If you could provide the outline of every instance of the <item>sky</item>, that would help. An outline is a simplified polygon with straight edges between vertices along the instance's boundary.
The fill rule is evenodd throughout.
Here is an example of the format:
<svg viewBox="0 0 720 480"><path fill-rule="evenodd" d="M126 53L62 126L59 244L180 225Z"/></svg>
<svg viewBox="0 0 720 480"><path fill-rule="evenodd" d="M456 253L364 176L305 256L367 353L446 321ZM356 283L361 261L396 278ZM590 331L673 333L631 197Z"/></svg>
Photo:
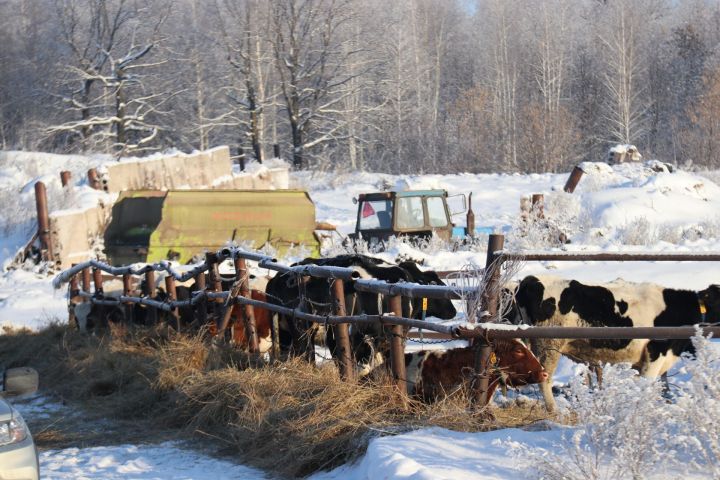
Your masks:
<svg viewBox="0 0 720 480"><path fill-rule="evenodd" d="M718 173L655 172L652 161L612 166L602 163L583 164L585 174L573 195L561 191L569 172L557 174L528 174L390 175L360 172L345 174L301 172L291 174L291 187L308 189L317 209L317 220L333 223L343 235L353 231L357 208L351 200L359 194L388 188L445 189L452 195L472 193L476 224L506 235L506 249L513 251L525 249L582 252L648 251L653 252L720 252L720 188L712 180ZM464 479L478 478L509 479L523 475L528 465L512 456L507 445L521 444L537 449L565 442L574 430L557 424L546 424L541 428L500 430L480 433L466 433L434 428L374 439L360 461L313 477L319 479L433 478ZM54 204L67 208L82 208L101 198L81 181L88 159L65 159L51 156L36 158L32 169L0 164L0 179L5 191L20 192L2 222L5 227L0 242L0 325L38 329L55 320L65 321L67 314L65 290L53 291L50 276L37 271L9 268L10 261L34 227L31 184L40 176L47 180ZM185 449L181 444L167 443L155 445L98 445L91 448L43 451L40 464L45 478L229 479L234 478L273 478L268 474L219 460ZM570 262L550 261L523 263L517 277L529 274L551 274L595 284L621 278L633 282L653 282L669 287L699 290L718 280L716 264L699 262ZM486 254L482 240L476 248L451 252L436 245L424 252L402 243L391 244L379 257L392 261L401 256L422 261L426 269L457 270L470 265L483 266ZM544 193L546 217L572 241L565 246L551 246L534 231L525 237L518 235L520 198L535 193ZM60 198L54 180L60 169L76 170L73 198ZM555 380L563 384L575 377L575 368L570 361L563 361ZM32 402L19 405L25 415L42 415L42 408L66 408L50 404L38 409ZM673 478L667 471L656 478ZM464 218L460 215L453 220L464 225ZM34 403L48 404L48 400L41 398ZM705 478L697 471L689 477Z"/></svg>

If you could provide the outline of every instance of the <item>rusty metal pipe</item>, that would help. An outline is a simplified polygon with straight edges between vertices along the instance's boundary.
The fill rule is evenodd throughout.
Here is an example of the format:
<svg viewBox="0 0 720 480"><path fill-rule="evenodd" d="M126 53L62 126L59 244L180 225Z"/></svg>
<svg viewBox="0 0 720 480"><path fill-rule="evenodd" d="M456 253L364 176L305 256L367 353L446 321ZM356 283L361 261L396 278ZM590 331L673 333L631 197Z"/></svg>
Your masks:
<svg viewBox="0 0 720 480"><path fill-rule="evenodd" d="M103 295L103 290L102 271L97 268L93 268L92 272L94 287L94 291L96 295Z"/></svg>
<svg viewBox="0 0 720 480"><path fill-rule="evenodd" d="M354 286L357 291L372 293L377 293L389 296L399 295L408 297L419 298L458 299L464 298L460 293L463 288L456 287L433 285L423 285L407 282L389 283L379 280L358 279L354 281ZM469 293L474 293L476 289L472 289Z"/></svg>
<svg viewBox="0 0 720 480"><path fill-rule="evenodd" d="M171 302L177 300L177 295L176 282L174 277L169 275L165 277L165 284L166 290L168 297L168 301ZM179 333L182 329L181 319L179 315L178 308L176 307L170 310L171 316L175 318L177 326L177 330Z"/></svg>
<svg viewBox="0 0 720 480"><path fill-rule="evenodd" d="M338 348L337 356L340 368L341 378L346 381L353 381L355 377L354 372L354 360L349 337L349 324L344 323L333 326ZM332 286L332 290L334 306L334 315L341 317L346 316L346 311L344 287L343 281L339 280L334 280Z"/></svg>
<svg viewBox="0 0 720 480"><path fill-rule="evenodd" d="M88 182L89 186L93 189L97 190L101 190L102 188L96 168L92 168L87 171Z"/></svg>
<svg viewBox="0 0 720 480"><path fill-rule="evenodd" d="M195 317L197 321L200 326L205 326L207 322L207 303L206 298L207 297L203 296L202 301L198 303L198 306L195 310ZM195 279L195 284L198 292L206 292L206 275L203 271L203 273L198 273Z"/></svg>
<svg viewBox="0 0 720 480"><path fill-rule="evenodd" d="M50 233L50 225L48 207L47 193L45 185L43 182L37 181L34 186L35 191L36 207L38 226L38 237L40 240L43 260L53 260L53 248Z"/></svg>
<svg viewBox="0 0 720 480"><path fill-rule="evenodd" d="M251 354L255 354L259 353L258 339L253 305L245 304L243 307L243 317L246 336L248 343L248 349ZM252 298L249 282L249 272L244 258L239 257L234 260L234 264L236 272L236 281L240 281L240 296L247 298Z"/></svg>
<svg viewBox="0 0 720 480"><path fill-rule="evenodd" d="M503 325L504 329L484 328L466 329L462 327L456 327L453 332L453 337L470 338L543 338L566 339L652 339L657 340L688 339L695 334L695 326L667 327L539 327L513 328L509 326ZM701 328L704 333L713 333L716 337L720 332L720 326L706 326Z"/></svg>
<svg viewBox="0 0 720 480"><path fill-rule="evenodd" d="M70 183L70 182L72 175L70 171L64 171L60 172L61 183L62 187L67 187Z"/></svg>
<svg viewBox="0 0 720 480"><path fill-rule="evenodd" d="M568 193L573 193L577 185L582 177L584 173L582 169L578 166L575 166L567 180L563 190Z"/></svg>
<svg viewBox="0 0 720 480"><path fill-rule="evenodd" d="M123 296L128 297L132 297L132 279L131 275L126 273L122 275L123 285ZM125 318L127 323L133 323L133 302L126 301L124 310Z"/></svg>
<svg viewBox="0 0 720 480"><path fill-rule="evenodd" d="M720 261L720 253L713 252L689 254L685 253L606 253L603 252L593 253L557 252L513 252L495 251L495 257L501 257L505 260L514 260L537 261L550 260L573 261Z"/></svg>
<svg viewBox="0 0 720 480"><path fill-rule="evenodd" d="M405 363L404 348L404 333L402 325L396 324L391 327L391 364L393 376L397 387L402 397L406 397L408 387ZM402 296L396 295L390 298L390 308L395 316L402 317Z"/></svg>

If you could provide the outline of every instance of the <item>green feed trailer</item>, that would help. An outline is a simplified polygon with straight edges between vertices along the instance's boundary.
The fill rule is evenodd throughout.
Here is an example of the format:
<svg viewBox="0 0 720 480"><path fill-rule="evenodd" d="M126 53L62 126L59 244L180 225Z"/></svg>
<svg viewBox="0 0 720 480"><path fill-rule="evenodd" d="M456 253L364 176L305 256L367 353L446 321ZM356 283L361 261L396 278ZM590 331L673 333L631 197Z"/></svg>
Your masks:
<svg viewBox="0 0 720 480"><path fill-rule="evenodd" d="M186 264L193 256L222 248L231 239L258 249L269 243L282 255L290 246L304 245L312 255L319 255L320 244L316 234L315 207L307 192L292 190L178 190L164 191L145 190L122 192L113 207L111 220L104 237L107 257L115 265L173 259Z"/></svg>

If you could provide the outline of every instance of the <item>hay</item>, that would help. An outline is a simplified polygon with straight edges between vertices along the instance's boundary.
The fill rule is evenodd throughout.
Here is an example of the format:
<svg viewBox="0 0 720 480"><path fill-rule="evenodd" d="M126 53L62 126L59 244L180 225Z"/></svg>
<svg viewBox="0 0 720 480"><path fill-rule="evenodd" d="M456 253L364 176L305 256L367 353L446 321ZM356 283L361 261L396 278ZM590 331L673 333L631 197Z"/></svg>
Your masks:
<svg viewBox="0 0 720 480"><path fill-rule="evenodd" d="M544 417L542 407L530 411L494 409L496 420L468 407L468 399L462 391L432 405L402 400L384 376L360 383L342 382L336 368L330 363L317 367L298 359L246 369L249 359L245 354L231 348L211 345L203 336L187 337L167 330L131 331L126 336L87 336L61 326L53 326L40 332L14 331L0 337L0 364L6 367L29 365L39 370L42 388L94 413L122 420L145 420L148 431L176 428L219 442L244 462L283 476L302 476L349 462L363 454L370 438L428 426L440 426L456 430L475 431L523 424Z"/></svg>

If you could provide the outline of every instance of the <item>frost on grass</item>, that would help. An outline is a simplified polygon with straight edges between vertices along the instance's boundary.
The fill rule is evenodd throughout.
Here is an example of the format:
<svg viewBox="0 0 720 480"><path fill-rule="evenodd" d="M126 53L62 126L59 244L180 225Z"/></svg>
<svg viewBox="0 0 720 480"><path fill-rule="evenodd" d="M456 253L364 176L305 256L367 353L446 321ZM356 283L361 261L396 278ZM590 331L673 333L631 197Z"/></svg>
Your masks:
<svg viewBox="0 0 720 480"><path fill-rule="evenodd" d="M532 209L520 215L513 224L507 240L507 248L517 250L560 247L565 244L566 240L571 238L579 232L583 230L583 226L586 221L582 213L579 197L562 192L556 192L546 195L543 210Z"/></svg>
<svg viewBox="0 0 720 480"><path fill-rule="evenodd" d="M685 357L685 372L690 375L689 380L681 383L670 401L664 397L661 382L640 377L626 364L605 366L603 388L594 390L584 382L584 375L577 376L569 383L569 413L579 422L578 426L565 435L562 442L549 449L514 443L510 445L518 457L527 463L527 473L534 478L571 480L580 479L600 480L622 478L642 479L675 476L680 472L693 477L720 478L720 347L698 334L692 340L696 350L696 357Z"/></svg>
<svg viewBox="0 0 720 480"><path fill-rule="evenodd" d="M694 468L709 473L712 478L720 478L720 345L700 335L697 335L691 339L696 350L695 359L685 362L684 371L690 376L687 381L680 383L675 403L670 405L670 409L678 418L680 427L678 432L682 447Z"/></svg>

